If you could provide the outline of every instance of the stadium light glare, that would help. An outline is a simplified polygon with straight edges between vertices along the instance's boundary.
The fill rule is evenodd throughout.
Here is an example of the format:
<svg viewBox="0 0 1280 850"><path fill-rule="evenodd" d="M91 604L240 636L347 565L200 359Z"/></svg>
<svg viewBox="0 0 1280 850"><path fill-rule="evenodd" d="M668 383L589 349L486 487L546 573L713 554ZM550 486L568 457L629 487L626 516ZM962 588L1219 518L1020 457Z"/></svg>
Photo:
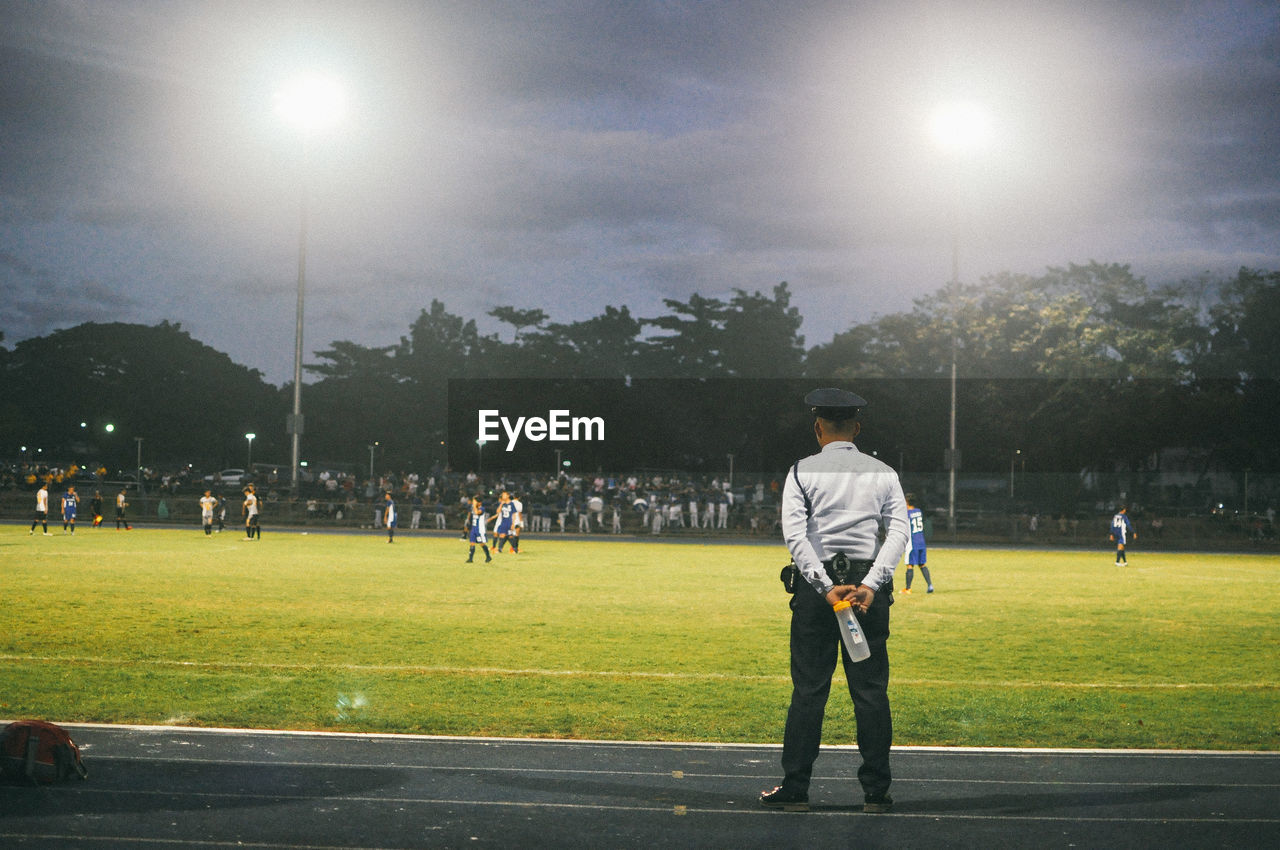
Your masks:
<svg viewBox="0 0 1280 850"><path fill-rule="evenodd" d="M288 123L304 131L311 132L329 129L337 125L346 114L346 101L345 94L340 84L332 78L318 75L309 75L290 80L275 93L275 106L277 114Z"/></svg>
<svg viewBox="0 0 1280 850"><path fill-rule="evenodd" d="M980 151L988 147L993 137L993 125L991 113L980 104L969 101L960 101L942 105L935 109L930 121L930 133L937 147L946 153L962 155Z"/></svg>

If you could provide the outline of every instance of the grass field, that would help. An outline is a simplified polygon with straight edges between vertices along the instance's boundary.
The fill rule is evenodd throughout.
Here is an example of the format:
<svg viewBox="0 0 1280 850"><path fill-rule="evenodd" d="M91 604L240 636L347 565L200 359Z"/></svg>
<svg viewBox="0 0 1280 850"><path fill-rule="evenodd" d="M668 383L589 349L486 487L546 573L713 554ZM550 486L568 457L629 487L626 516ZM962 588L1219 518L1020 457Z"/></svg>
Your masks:
<svg viewBox="0 0 1280 850"><path fill-rule="evenodd" d="M198 530L81 530L73 536L29 537L25 526L0 526L0 716L77 721L601 739L778 742L789 697L786 597L776 576L788 559L782 546L676 544L527 538L521 555L499 555L491 565L467 564L461 540L403 535L391 546L378 534L303 534L267 531L260 542L245 542L234 529L208 539ZM1116 568L1109 553L933 549L929 553L937 594L896 597L890 644L896 744L1280 750L1280 559L1265 556L1131 553L1131 567ZM852 743L854 726L847 693L833 688L825 742Z"/></svg>

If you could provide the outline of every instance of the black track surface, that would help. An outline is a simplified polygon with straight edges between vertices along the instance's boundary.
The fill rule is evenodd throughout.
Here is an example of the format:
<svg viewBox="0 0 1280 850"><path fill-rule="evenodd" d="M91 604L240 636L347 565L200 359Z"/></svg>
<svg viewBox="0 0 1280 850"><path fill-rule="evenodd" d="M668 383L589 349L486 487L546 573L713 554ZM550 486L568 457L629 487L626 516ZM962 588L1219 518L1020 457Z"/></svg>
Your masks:
<svg viewBox="0 0 1280 850"><path fill-rule="evenodd" d="M894 752L896 810L888 815L863 815L854 774L858 758L851 748L825 748L817 766L809 814L761 810L756 795L777 782L779 750L776 746L619 743L317 734L69 725L90 770L89 780L38 787L0 785L0 848L143 848L726 847L1165 847L1280 847L1280 754L902 749Z"/></svg>

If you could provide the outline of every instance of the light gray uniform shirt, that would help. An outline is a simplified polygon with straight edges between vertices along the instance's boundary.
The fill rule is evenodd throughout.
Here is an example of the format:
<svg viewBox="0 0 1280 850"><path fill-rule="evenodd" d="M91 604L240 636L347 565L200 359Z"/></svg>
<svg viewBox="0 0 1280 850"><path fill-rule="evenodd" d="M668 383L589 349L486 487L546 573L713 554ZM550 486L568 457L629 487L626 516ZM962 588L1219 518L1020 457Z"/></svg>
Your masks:
<svg viewBox="0 0 1280 850"><path fill-rule="evenodd" d="M830 442L818 453L802 459L787 476L782 499L782 525L784 538L794 561L806 580L823 596L834 586L821 563L842 552L851 559L875 561L863 584L878 592L891 578L909 542L906 501L896 472L889 466L861 452L849 441Z"/></svg>

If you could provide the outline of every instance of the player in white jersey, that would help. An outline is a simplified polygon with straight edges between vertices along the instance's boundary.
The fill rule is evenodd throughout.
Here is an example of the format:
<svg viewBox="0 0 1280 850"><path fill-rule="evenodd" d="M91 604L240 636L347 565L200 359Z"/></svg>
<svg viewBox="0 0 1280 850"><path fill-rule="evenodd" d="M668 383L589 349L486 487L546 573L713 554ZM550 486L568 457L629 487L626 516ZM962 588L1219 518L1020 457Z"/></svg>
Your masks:
<svg viewBox="0 0 1280 850"><path fill-rule="evenodd" d="M513 518L511 534L509 540L513 552L519 553L520 534L524 525L523 504L516 494L512 494L511 497L513 508Z"/></svg>
<svg viewBox="0 0 1280 850"><path fill-rule="evenodd" d="M383 525L387 528L388 534L388 543L393 543L395 530L398 525L398 516L396 504L390 491L384 493Z"/></svg>
<svg viewBox="0 0 1280 850"><path fill-rule="evenodd" d="M250 484L244 490L245 499L243 505L246 527L246 540L260 539L261 535L259 521L259 502L254 485Z"/></svg>
<svg viewBox="0 0 1280 850"><path fill-rule="evenodd" d="M127 520L125 514L128 504L126 496L126 490L122 489L116 496L116 530L120 530L123 525L125 530L130 530L131 526Z"/></svg>
<svg viewBox="0 0 1280 850"><path fill-rule="evenodd" d="M48 495L47 484L42 484L36 495L36 505L34 518L28 535L33 535L37 524L42 526L44 536L51 536L47 529Z"/></svg>
<svg viewBox="0 0 1280 850"><path fill-rule="evenodd" d="M214 512L218 502L218 499L212 495L211 490L206 489L200 501L202 521L203 528L206 536L211 536L213 530Z"/></svg>

